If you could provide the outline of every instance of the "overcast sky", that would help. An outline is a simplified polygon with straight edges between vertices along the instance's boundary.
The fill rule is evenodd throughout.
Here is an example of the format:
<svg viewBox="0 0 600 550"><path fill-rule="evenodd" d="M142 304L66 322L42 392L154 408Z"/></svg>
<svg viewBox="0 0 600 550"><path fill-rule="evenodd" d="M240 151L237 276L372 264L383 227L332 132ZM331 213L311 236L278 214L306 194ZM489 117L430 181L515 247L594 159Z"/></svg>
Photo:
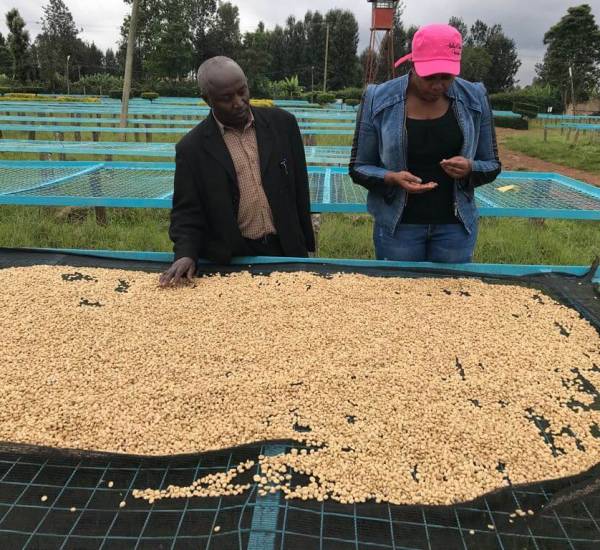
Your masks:
<svg viewBox="0 0 600 550"><path fill-rule="evenodd" d="M534 65L542 59L544 53L543 34L566 13L567 7L580 4L586 1L543 0L405 0L404 21L408 24L422 25L432 23L447 22L450 16L460 16L469 25L478 18L489 24L499 23L503 26L505 33L516 41L522 66L518 76L522 85L529 84L534 76ZM365 0L281 0L277 2L270 0L232 0L240 8L241 31L254 30L259 21L264 21L269 29L276 24L283 24L290 13L301 18L307 10L318 10L324 12L331 8L342 8L352 10L360 24L360 51L368 44L370 17L370 4ZM77 26L83 30L81 36L84 40L93 41L102 49L114 48L119 36L119 29L125 13L130 9L122 0L64 0L74 16ZM39 20L46 0L0 0L1 32L6 33L4 14L13 7L18 8L33 38L40 30ZM586 0L592 5L596 19L600 24L600 0Z"/></svg>

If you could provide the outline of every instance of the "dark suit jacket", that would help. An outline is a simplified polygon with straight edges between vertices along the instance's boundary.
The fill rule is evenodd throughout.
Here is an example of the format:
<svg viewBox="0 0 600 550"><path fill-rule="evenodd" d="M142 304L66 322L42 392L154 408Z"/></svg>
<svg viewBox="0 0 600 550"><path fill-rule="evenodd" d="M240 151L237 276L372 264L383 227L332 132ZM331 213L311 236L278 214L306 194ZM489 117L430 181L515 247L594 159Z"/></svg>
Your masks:
<svg viewBox="0 0 600 550"><path fill-rule="evenodd" d="M180 140L176 147L176 165L173 202L169 235L174 244L175 259L187 256L195 259L206 258L221 264L230 262L232 257L250 254L237 222L239 202L239 191L234 166L218 126L211 115ZM273 214L274 222L285 256L306 257L315 247L311 218L308 179L303 142L295 117L286 111L275 108L253 108L263 186Z"/></svg>

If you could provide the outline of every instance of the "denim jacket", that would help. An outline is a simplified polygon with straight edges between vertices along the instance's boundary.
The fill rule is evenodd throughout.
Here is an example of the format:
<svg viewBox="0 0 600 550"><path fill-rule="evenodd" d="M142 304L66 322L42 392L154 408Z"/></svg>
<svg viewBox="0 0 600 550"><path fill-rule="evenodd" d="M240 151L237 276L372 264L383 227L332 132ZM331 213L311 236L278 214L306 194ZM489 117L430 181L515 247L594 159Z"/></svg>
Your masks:
<svg viewBox="0 0 600 550"><path fill-rule="evenodd" d="M393 234L401 218L407 199L407 192L400 187L384 184L384 176L389 171L407 171L406 93L409 79L409 74L378 85L370 85L364 93L358 116L349 169L353 181L369 189L367 207L376 222ZM501 171L491 108L484 85L456 78L447 93L463 136L463 145L460 155L473 161L471 175L463 180L454 180L454 212L470 234L479 218L474 198L474 187L494 181Z"/></svg>

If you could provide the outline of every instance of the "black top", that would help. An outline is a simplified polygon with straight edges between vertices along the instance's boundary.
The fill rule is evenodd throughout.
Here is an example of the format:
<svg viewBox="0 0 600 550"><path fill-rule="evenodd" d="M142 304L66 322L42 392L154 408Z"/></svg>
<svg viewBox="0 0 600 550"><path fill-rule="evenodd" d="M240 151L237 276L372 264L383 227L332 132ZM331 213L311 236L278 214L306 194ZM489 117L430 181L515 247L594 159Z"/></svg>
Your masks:
<svg viewBox="0 0 600 550"><path fill-rule="evenodd" d="M422 120L407 118L407 157L408 171L422 179L423 183L434 182L439 183L437 188L422 194L409 194L405 209L400 222L414 224L441 224L460 223L454 213L454 180L446 174L439 164L441 160L460 155L463 142L463 136L451 105L445 115L439 118L430 120Z"/></svg>

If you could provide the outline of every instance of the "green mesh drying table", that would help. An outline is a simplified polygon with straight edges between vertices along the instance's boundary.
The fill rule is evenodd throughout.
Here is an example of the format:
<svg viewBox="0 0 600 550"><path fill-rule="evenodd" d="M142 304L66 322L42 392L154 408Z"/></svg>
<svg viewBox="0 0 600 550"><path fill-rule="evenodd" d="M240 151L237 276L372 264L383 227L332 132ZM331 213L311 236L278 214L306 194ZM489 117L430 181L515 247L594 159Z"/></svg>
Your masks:
<svg viewBox="0 0 600 550"><path fill-rule="evenodd" d="M85 206L171 208L174 165L170 163L72 162L32 161L1 161L0 166L0 204L59 206ZM600 189L558 174L526 172L505 172L496 182L477 188L476 199L482 216L575 219L600 220ZM310 166L309 171L312 208L313 212L366 212L366 190L352 182L345 168Z"/></svg>

